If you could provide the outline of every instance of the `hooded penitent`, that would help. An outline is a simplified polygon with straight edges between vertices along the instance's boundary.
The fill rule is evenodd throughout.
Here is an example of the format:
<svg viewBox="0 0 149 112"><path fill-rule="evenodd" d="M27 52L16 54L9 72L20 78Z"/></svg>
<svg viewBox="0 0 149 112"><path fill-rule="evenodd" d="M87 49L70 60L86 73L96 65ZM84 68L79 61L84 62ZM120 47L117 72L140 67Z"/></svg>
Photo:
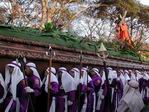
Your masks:
<svg viewBox="0 0 149 112"><path fill-rule="evenodd" d="M37 68L35 64L31 62L27 63L26 66L31 67L29 68L33 71L33 75L37 77L39 79L40 83L40 88L42 86L42 82L39 74L37 70Z"/></svg>
<svg viewBox="0 0 149 112"><path fill-rule="evenodd" d="M17 105L20 105L19 100L17 97L17 86L21 80L22 81L24 78L23 73L21 71L19 67L21 66L20 63L15 62L17 61L12 61L11 63L6 65L5 72L5 81L6 89L10 91L12 95L12 97L10 101L5 110L5 112L9 112L10 109L12 104L13 104L13 101L16 101L17 103ZM9 67L13 67L14 68L12 74L10 74L9 69ZM17 112L19 112L20 107L19 106L17 106L16 111Z"/></svg>
<svg viewBox="0 0 149 112"><path fill-rule="evenodd" d="M56 104L55 106L56 102L56 97L55 97L58 91L58 82L57 77L53 74L56 74L56 72L55 68L51 67L51 74L50 76L49 73L49 68L46 69L47 74L48 73L46 77L45 86L45 90L48 94L48 89L49 79L49 75L50 77L50 93L53 93L51 95L52 99L51 104L49 110L49 112L55 112L56 108Z"/></svg>

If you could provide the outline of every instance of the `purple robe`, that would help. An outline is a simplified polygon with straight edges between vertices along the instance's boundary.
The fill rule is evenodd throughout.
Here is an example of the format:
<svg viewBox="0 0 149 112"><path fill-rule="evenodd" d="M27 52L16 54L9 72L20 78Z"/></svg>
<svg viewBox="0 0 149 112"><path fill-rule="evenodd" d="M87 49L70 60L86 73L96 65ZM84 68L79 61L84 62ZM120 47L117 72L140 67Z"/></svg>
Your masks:
<svg viewBox="0 0 149 112"><path fill-rule="evenodd" d="M98 93L99 90L101 85L102 81L101 77L96 74L91 77L94 85L95 91L95 93ZM99 84L99 82L100 82L100 83Z"/></svg>
<svg viewBox="0 0 149 112"><path fill-rule="evenodd" d="M80 112L84 103L85 96L86 90L86 85L81 83L78 85L77 92L77 96L76 94L77 99L78 111L79 112Z"/></svg>
<svg viewBox="0 0 149 112"><path fill-rule="evenodd" d="M29 77L27 77L28 86L34 90L34 92L32 93L30 93L31 99L27 99L32 101L29 101L28 107L28 111L32 111L32 109L33 107L35 111L36 110L36 106L39 104L36 103L37 101L38 96L41 94L40 80L39 78L34 75L33 75ZM31 106L32 104L33 106L34 107Z"/></svg>
<svg viewBox="0 0 149 112"><path fill-rule="evenodd" d="M112 111L115 112L115 110L118 106L118 104L123 95L123 84L120 78L119 80L117 79L113 79L112 84L111 82L111 86L114 90L114 92L112 98Z"/></svg>
<svg viewBox="0 0 149 112"><path fill-rule="evenodd" d="M51 83L50 87L51 85L50 93L50 105L49 105L51 108L52 99L54 96L55 98L58 92L58 87L59 87L57 83L55 82L51 82ZM55 103L55 105L56 105L56 104ZM50 108L49 107L49 109L50 109Z"/></svg>
<svg viewBox="0 0 149 112"><path fill-rule="evenodd" d="M28 101L27 94L24 88L25 88L25 84L23 80L17 85L17 90L16 95L17 93L17 98L19 99L20 103L20 112L26 112L27 108ZM6 108L10 101L12 97L12 93L11 95L10 91L8 91L6 98L4 101L4 107ZM15 112L16 110L16 101L14 100L10 109L9 112Z"/></svg>
<svg viewBox="0 0 149 112"><path fill-rule="evenodd" d="M92 112L93 111L94 101L94 93L93 95L94 91L94 86L93 81L90 81L87 86L88 86L89 90L87 90L87 107L86 112Z"/></svg>
<svg viewBox="0 0 149 112"><path fill-rule="evenodd" d="M100 108L100 112L106 112L107 111L107 107L105 99L106 95L107 97L108 90L106 80L101 87L103 90L103 94L101 94L105 97L102 99L101 107Z"/></svg>
<svg viewBox="0 0 149 112"><path fill-rule="evenodd" d="M93 81L90 81L87 85L81 84L79 84L81 90L81 94L80 98L79 107L80 107L79 112L82 108L85 100L85 95L87 95L87 105L86 112L92 112L93 111L94 99L94 94L93 96L94 90L94 86Z"/></svg>
<svg viewBox="0 0 149 112"><path fill-rule="evenodd" d="M77 106L76 93L78 91L72 91L67 93L68 97L68 101L69 99L73 104L68 106L68 112L77 112Z"/></svg>
<svg viewBox="0 0 149 112"><path fill-rule="evenodd" d="M97 105L98 106L97 104L98 98L99 97L98 94L99 91L101 86L102 80L100 76L96 74L91 77L94 85L96 97L96 104L95 109ZM98 112L97 109L96 112Z"/></svg>
<svg viewBox="0 0 149 112"><path fill-rule="evenodd" d="M27 77L28 86L32 88L34 91L34 96L39 96L41 92L40 81L40 79L34 75L33 75L29 77Z"/></svg>
<svg viewBox="0 0 149 112"><path fill-rule="evenodd" d="M59 86L58 95L56 99L56 112L64 112L65 110L65 96L67 96L67 103L68 101L72 102L72 104L67 106L68 110L68 112L77 112L77 108L76 97L76 91L71 91L66 93L62 87L61 89L62 83L63 82L59 81Z"/></svg>

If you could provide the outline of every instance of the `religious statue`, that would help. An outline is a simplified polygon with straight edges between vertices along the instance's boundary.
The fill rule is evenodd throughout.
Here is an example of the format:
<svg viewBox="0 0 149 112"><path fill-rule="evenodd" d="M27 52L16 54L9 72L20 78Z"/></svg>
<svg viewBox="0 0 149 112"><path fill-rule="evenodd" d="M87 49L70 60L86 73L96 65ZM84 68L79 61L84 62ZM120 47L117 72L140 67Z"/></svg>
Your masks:
<svg viewBox="0 0 149 112"><path fill-rule="evenodd" d="M122 18L121 14L120 16L119 14L118 18L115 23L116 23L116 36L118 40L119 40L122 45L122 48L126 48L127 47L132 48L133 46L133 42L131 38L131 35L129 33L129 29L126 23L125 19L127 12L126 10Z"/></svg>

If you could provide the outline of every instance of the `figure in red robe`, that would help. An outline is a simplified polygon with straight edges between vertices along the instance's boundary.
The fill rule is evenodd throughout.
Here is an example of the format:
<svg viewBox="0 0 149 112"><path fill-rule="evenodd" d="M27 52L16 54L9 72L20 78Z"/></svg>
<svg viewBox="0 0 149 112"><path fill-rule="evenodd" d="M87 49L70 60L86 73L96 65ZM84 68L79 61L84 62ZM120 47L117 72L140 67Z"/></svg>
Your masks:
<svg viewBox="0 0 149 112"><path fill-rule="evenodd" d="M116 24L116 32L117 32L116 36L120 42L123 42L128 43L129 46L132 46L133 44L132 39L131 41L131 37L129 33L129 29L125 21L125 17L126 17L127 12L126 10L123 17L120 15L118 20L116 22L117 26Z"/></svg>

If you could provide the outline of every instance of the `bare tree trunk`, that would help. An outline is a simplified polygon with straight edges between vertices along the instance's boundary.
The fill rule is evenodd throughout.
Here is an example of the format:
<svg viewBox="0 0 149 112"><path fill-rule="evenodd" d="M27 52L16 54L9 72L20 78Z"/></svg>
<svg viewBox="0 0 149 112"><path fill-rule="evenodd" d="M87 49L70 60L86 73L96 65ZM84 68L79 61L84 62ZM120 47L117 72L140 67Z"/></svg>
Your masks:
<svg viewBox="0 0 149 112"><path fill-rule="evenodd" d="M42 8L42 16L40 26L41 31L42 30L44 26L44 25L47 21L47 19L48 13L47 15L48 11L48 0L41 0Z"/></svg>
<svg viewBox="0 0 149 112"><path fill-rule="evenodd" d="M131 16L131 26L130 27L131 29L130 34L132 38L133 32L133 18Z"/></svg>

